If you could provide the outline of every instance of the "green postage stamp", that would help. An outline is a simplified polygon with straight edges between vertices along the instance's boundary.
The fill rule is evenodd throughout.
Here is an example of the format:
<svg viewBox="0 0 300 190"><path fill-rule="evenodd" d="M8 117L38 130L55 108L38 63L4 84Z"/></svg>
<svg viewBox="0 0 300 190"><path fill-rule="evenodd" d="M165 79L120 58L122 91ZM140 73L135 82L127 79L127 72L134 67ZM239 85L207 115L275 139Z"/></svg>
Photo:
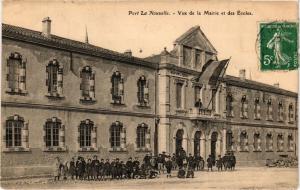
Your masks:
<svg viewBox="0 0 300 190"><path fill-rule="evenodd" d="M259 34L260 40L259 38L260 52L260 68L262 71L273 70L293 70L298 68L298 23L294 22L271 22L269 23L260 23L259 26L260 33Z"/></svg>

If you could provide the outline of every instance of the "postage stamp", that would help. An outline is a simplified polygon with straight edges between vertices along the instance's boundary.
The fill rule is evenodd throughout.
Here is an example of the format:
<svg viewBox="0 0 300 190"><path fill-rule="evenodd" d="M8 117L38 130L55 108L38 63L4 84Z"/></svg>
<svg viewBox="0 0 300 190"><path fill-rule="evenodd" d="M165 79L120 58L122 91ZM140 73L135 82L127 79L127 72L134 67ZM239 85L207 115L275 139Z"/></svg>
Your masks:
<svg viewBox="0 0 300 190"><path fill-rule="evenodd" d="M262 71L275 70L293 70L298 68L298 23L294 22L271 22L269 23L260 23L259 26L260 34L259 32L260 38L259 42L260 50L260 68Z"/></svg>

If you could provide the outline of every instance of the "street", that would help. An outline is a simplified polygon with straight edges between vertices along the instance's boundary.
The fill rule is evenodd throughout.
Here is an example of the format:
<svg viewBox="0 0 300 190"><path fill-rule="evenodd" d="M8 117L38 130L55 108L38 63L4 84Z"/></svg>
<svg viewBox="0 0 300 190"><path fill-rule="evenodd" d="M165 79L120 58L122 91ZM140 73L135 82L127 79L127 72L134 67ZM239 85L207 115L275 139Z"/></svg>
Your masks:
<svg viewBox="0 0 300 190"><path fill-rule="evenodd" d="M220 172L216 171L210 172L205 171L195 172L195 178L181 179L175 177L176 172L172 172L173 178L166 178L165 174L162 174L158 179L147 179L125 180L103 181L78 181L80 180L73 181L71 180L55 182L51 179L47 178L38 178L2 181L1 186L6 189L11 188L17 189L30 188L30 189L37 188L42 189L40 188L62 189L66 188L79 189L154 189L231 189L296 189L298 184L297 180L298 178L298 168L278 168L256 167L247 167L242 168L238 168L234 171L226 171Z"/></svg>

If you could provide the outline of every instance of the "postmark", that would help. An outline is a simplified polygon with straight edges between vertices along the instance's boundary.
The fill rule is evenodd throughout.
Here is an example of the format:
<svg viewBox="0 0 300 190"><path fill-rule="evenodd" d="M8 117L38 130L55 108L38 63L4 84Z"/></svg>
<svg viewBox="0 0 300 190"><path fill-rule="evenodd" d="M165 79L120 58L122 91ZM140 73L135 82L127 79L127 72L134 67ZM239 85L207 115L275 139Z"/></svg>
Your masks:
<svg viewBox="0 0 300 190"><path fill-rule="evenodd" d="M299 64L298 61L299 60L298 55L298 23L294 22L270 22L268 23L259 23L259 48L260 66L260 70L265 71L272 70L270 71L277 70L293 70L297 69Z"/></svg>

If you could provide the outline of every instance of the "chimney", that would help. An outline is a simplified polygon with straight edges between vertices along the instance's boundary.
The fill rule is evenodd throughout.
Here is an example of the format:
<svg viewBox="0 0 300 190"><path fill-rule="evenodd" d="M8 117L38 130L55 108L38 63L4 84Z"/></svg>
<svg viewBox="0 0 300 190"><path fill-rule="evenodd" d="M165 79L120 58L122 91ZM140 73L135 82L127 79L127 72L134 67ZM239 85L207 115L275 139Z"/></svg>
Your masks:
<svg viewBox="0 0 300 190"><path fill-rule="evenodd" d="M274 86L274 87L279 88L279 83L275 83Z"/></svg>
<svg viewBox="0 0 300 190"><path fill-rule="evenodd" d="M240 71L239 69L239 76L241 80L245 80L246 76L246 70L245 69L241 69Z"/></svg>
<svg viewBox="0 0 300 190"><path fill-rule="evenodd" d="M51 33L51 21L50 17L45 17L42 21L43 25L42 23L43 27L42 25L42 35L47 36L45 37L50 37Z"/></svg>
<svg viewBox="0 0 300 190"><path fill-rule="evenodd" d="M128 56L132 56L132 51L129 49L125 51L124 54Z"/></svg>

